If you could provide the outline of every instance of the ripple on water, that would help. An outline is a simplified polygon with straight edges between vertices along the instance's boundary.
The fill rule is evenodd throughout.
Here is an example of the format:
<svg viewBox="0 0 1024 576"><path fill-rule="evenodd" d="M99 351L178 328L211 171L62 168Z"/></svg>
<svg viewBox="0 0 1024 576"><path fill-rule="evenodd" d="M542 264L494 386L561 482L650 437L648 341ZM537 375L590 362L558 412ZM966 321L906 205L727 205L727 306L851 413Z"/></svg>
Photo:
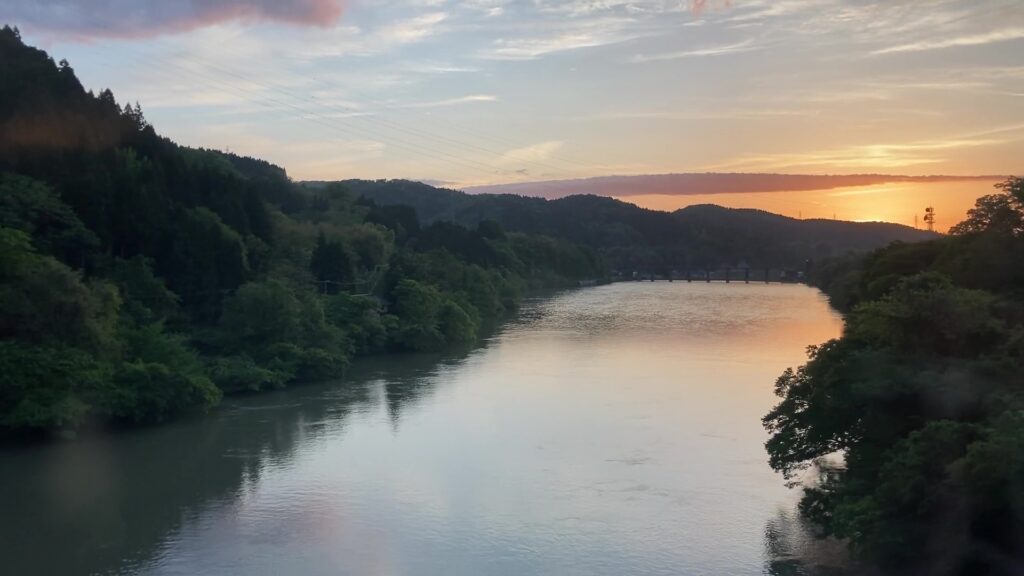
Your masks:
<svg viewBox="0 0 1024 576"><path fill-rule="evenodd" d="M805 347L839 334L840 321L817 292L802 286L663 283L615 283L531 301L480 349L455 355L370 358L352 366L341 381L231 399L229 406L204 418L91 441L0 454L0 551L11 574L267 575L288 574L546 575L823 574L842 562L835 548L821 550L793 512L795 496L767 466L759 417L773 404L772 385L779 371L802 361Z"/></svg>

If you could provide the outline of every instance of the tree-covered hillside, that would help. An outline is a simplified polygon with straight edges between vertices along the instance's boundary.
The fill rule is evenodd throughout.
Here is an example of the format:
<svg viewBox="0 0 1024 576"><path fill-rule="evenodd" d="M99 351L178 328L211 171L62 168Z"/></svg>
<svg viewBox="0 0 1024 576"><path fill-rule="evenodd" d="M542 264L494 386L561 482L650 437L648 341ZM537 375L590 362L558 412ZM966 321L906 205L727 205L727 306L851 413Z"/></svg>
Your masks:
<svg viewBox="0 0 1024 576"><path fill-rule="evenodd" d="M813 278L847 314L843 337L811 349L807 365L784 373L775 387L782 401L763 421L773 436L767 445L774 468L791 475L812 465L819 481L803 497L801 510L828 534L847 539L858 556L897 574L948 575L1014 575L1024 571L1024 179L1013 178L1002 184L999 193L981 198L966 221L953 228L951 236L918 244L895 244L861 257L835 260L818 267Z"/></svg>
<svg viewBox="0 0 1024 576"><path fill-rule="evenodd" d="M413 206L425 221L449 221L471 226L483 220L494 220L509 230L548 235L591 247L600 252L611 267L624 271L635 270L659 271L663 270L731 266L744 262L755 268L803 268L805 262L882 247L893 241L915 241L933 238L937 235L904 226L885 223L859 223L824 220L798 220L757 210L729 209L711 205L692 206L670 213L644 209L628 203L601 196L581 195L552 200L506 194L467 194L408 181L345 181L345 185L355 193L381 204L403 204Z"/></svg>
<svg viewBox="0 0 1024 576"><path fill-rule="evenodd" d="M514 308L529 287L570 285L602 274L604 267L591 250L548 237L508 233L492 220L467 227L443 223L421 225L414 209L360 201L343 186L328 186L312 191L293 184L282 169L260 160L180 146L158 135L137 105L119 105L110 91L86 92L68 62L54 63L44 52L24 45L16 29L0 29L0 434L77 427L87 423L133 423L160 420L176 413L213 407L224 393L279 387L296 380L338 378L352 356L387 350L432 350L474 342L483 328Z"/></svg>

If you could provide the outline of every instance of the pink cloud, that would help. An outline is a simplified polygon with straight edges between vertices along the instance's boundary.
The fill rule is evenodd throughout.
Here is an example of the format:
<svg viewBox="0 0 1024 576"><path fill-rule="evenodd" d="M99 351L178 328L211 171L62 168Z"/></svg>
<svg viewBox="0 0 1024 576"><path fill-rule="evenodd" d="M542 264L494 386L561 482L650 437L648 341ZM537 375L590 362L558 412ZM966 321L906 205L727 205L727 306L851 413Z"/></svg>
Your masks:
<svg viewBox="0 0 1024 576"><path fill-rule="evenodd" d="M691 11L698 16L702 15L709 7L713 7L715 5L707 0L691 0L690 4L691 6ZM731 0L722 0L718 3L722 8L727 8L731 7Z"/></svg>
<svg viewBox="0 0 1024 576"><path fill-rule="evenodd" d="M133 38L188 31L230 21L277 22L295 25L327 27L339 21L345 0L61 0L5 0L0 10L0 22L13 24L28 30L79 40L95 38Z"/></svg>

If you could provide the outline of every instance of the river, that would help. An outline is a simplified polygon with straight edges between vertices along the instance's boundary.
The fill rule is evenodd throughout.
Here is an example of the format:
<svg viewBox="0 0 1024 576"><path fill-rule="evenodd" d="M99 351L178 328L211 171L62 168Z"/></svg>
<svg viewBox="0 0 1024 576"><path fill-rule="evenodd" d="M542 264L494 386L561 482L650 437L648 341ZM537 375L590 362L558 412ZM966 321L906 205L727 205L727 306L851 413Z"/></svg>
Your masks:
<svg viewBox="0 0 1024 576"><path fill-rule="evenodd" d="M837 552L815 544L793 513L798 494L768 467L760 418L774 404L773 383L784 368L802 363L806 347L839 335L842 321L819 292L801 285L655 283L616 283L528 301L519 314L474 351L448 356L388 356L358 361L342 381L226 400L216 412L153 427L0 451L0 572L8 575L248 575L701 575L810 574L833 565Z"/></svg>

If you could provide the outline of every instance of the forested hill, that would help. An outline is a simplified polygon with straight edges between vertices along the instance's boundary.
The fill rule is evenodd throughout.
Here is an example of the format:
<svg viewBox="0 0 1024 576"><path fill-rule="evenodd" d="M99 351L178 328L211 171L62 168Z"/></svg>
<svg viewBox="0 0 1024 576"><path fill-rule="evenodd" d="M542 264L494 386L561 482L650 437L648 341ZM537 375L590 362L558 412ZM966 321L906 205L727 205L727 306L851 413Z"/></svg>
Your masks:
<svg viewBox="0 0 1024 576"><path fill-rule="evenodd" d="M820 264L811 277L847 315L843 337L812 348L807 365L784 372L775 386L781 402L763 419L772 436L767 445L773 467L789 476L813 466L820 481L806 491L799 509L826 534L846 539L856 555L897 575L1004 576L1024 574L1024 235L1024 178L1009 178L995 194L980 198L965 220L940 239L914 244L895 244L858 257L845 257ZM837 453L845 455L842 466L830 458Z"/></svg>
<svg viewBox="0 0 1024 576"><path fill-rule="evenodd" d="M111 91L86 92L68 62L55 63L45 52L25 45L15 28L0 28L0 437L17 432L76 428L87 423L139 423L216 405L222 394L284 386L292 381L339 378L352 356L388 350L430 351L474 342L483 328L516 307L528 287L572 285L602 275L604 267L593 251L551 238L508 233L491 220L468 228L448 223L421 224L412 208L359 202L341 186L326 186L312 192L292 182L283 169L262 160L179 146L155 132L138 105L119 105Z"/></svg>
<svg viewBox="0 0 1024 576"><path fill-rule="evenodd" d="M937 235L900 225L885 223L860 223L826 220L799 220L757 210L728 209L712 205L693 206L670 213L645 209L609 197L580 195L553 200L505 194L469 194L405 180L374 181L350 180L342 183L352 192L382 204L403 204L413 206L425 221L450 221L471 226L483 220L495 220L508 230L543 234L581 243L599 250L611 266L624 270L642 268L653 269L734 265L743 261L754 267L790 268L803 266L805 261L877 248L895 241L918 241L933 238Z"/></svg>

